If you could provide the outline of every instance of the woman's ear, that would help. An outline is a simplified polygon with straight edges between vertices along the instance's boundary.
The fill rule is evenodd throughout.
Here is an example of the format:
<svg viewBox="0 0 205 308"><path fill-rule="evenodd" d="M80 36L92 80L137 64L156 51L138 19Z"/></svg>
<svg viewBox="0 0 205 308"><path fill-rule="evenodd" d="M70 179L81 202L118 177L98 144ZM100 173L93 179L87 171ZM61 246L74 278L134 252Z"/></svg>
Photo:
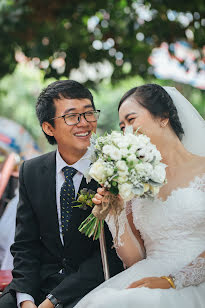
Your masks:
<svg viewBox="0 0 205 308"><path fill-rule="evenodd" d="M45 133L50 136L54 136L53 132L54 128L49 122L43 122L42 127L42 128L44 132Z"/></svg>
<svg viewBox="0 0 205 308"><path fill-rule="evenodd" d="M162 127L166 127L169 122L169 118L162 118L160 121L160 126Z"/></svg>

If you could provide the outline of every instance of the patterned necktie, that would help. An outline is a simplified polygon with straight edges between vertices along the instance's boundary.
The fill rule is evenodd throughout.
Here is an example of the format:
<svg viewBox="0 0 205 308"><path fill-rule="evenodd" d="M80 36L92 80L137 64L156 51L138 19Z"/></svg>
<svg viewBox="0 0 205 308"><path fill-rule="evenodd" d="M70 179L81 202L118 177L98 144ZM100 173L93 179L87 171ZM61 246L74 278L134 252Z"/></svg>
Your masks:
<svg viewBox="0 0 205 308"><path fill-rule="evenodd" d="M61 211L61 215L62 233L64 237L65 232L68 231L68 226L71 218L72 212L72 207L73 203L75 200L75 190L73 182L73 176L76 174L77 170L71 167L65 166L62 170L64 174L65 178L65 182L63 184L61 188L60 197Z"/></svg>

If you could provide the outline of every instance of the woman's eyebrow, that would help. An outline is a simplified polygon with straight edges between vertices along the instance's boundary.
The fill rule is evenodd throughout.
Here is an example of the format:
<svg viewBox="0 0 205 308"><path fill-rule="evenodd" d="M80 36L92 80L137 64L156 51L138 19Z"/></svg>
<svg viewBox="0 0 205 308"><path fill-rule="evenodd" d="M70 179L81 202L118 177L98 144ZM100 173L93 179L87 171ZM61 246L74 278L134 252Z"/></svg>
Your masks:
<svg viewBox="0 0 205 308"><path fill-rule="evenodd" d="M125 116L125 119L127 119L130 115L137 114L136 112L132 112L128 114Z"/></svg>
<svg viewBox="0 0 205 308"><path fill-rule="evenodd" d="M127 114L125 117L126 120L130 115L134 115L135 114L136 115L138 113L134 112L130 112L132 113ZM119 124L119 126L125 122L123 121L122 120Z"/></svg>

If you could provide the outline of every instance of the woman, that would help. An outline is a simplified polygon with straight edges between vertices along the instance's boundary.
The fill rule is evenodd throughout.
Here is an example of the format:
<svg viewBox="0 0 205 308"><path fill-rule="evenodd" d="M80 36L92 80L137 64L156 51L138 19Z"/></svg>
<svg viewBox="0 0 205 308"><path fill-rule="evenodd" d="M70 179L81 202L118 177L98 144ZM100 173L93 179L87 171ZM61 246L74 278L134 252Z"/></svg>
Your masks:
<svg viewBox="0 0 205 308"><path fill-rule="evenodd" d="M105 282L82 299L75 308L87 307L92 308L104 307L109 308L137 308L170 308L174 307L201 308L205 306L205 140L205 122L187 100L174 88L167 87L163 88L154 84L149 84L132 89L126 93L120 101L119 108L120 127L123 131L127 125L132 125L135 130L140 127L138 133L145 133L157 147L163 157L163 161L167 166L167 183L161 189L155 200L134 198L131 203L131 215L130 210L124 211L120 218L121 225L120 238L121 245L116 248L119 256L128 268L123 272ZM99 189L94 199L96 204L100 204L104 193L103 189ZM111 214L107 222L114 236L115 230ZM147 257L143 260L143 241Z"/></svg>

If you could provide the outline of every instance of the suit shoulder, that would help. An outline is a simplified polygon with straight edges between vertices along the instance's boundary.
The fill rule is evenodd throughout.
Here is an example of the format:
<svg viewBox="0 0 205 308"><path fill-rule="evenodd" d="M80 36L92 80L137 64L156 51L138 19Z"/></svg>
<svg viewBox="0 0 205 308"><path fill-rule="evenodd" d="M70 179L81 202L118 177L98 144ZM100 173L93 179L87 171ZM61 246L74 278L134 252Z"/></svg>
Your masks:
<svg viewBox="0 0 205 308"><path fill-rule="evenodd" d="M52 151L52 152L47 153L36 157L25 161L24 163L24 167L27 168L31 168L41 166L48 163L50 161L54 161L56 156L56 151Z"/></svg>

